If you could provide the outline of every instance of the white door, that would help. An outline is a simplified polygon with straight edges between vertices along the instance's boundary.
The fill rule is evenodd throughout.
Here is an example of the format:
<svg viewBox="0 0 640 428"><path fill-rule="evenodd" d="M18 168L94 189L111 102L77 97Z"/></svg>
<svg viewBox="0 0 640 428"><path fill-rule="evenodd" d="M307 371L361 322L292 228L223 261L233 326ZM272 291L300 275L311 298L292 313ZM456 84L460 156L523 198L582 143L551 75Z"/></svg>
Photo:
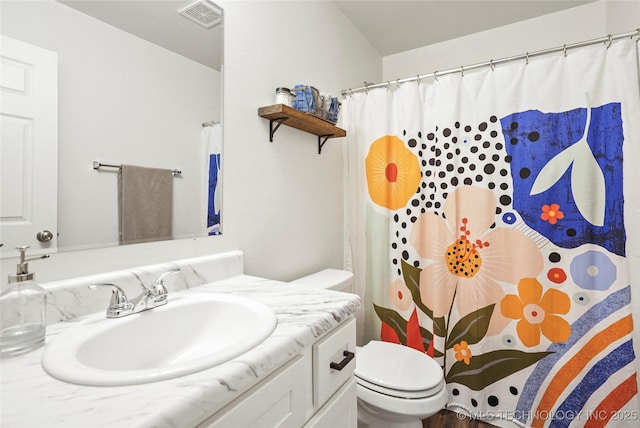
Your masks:
<svg viewBox="0 0 640 428"><path fill-rule="evenodd" d="M0 36L0 55L1 59L0 84L0 243L0 258L17 257L16 246L30 246L29 254L55 253L57 245L57 185L58 151L58 73L56 53L4 36Z"/></svg>

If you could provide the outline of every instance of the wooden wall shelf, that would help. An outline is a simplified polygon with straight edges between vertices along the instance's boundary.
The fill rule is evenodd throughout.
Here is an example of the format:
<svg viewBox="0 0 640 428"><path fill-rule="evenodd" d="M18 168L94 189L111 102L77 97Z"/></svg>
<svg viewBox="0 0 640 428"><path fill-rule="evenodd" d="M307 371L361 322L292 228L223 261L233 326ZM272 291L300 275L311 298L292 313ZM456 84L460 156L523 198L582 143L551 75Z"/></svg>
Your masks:
<svg viewBox="0 0 640 428"><path fill-rule="evenodd" d="M318 152L320 155L323 146L329 138L346 137L346 131L326 121L314 116L294 109L284 104L277 104L258 108L258 115L270 121L270 142L273 142L273 136L278 128L283 124L312 134L318 136Z"/></svg>

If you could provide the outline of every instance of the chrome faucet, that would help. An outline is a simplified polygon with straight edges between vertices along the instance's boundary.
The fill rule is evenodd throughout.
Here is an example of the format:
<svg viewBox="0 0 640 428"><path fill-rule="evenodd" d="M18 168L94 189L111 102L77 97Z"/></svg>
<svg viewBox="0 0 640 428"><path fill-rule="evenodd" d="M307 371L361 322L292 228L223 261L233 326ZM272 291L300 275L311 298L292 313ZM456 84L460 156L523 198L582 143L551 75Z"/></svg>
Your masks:
<svg viewBox="0 0 640 428"><path fill-rule="evenodd" d="M113 287L112 297L106 312L106 318L120 318L132 314L155 308L163 305L167 303L168 292L163 282L167 275L178 273L181 269L172 269L160 275L148 289L144 284L140 283L143 290L140 295L129 301L124 291L119 286L109 283L103 283L91 285L88 288L95 289L102 287Z"/></svg>

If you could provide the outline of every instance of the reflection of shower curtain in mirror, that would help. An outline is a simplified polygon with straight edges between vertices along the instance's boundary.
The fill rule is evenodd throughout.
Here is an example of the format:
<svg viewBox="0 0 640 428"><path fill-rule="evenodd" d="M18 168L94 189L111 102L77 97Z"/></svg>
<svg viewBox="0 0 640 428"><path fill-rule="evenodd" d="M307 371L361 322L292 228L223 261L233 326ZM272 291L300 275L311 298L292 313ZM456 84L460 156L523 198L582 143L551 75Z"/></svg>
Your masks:
<svg viewBox="0 0 640 428"><path fill-rule="evenodd" d="M222 202L221 187L221 127L220 122L203 128L203 142L206 153L206 181L207 214L206 225L208 235L216 235L221 234L221 206Z"/></svg>
<svg viewBox="0 0 640 428"><path fill-rule="evenodd" d="M449 394L449 405L481 418L506 418L527 426L638 426L637 385L631 301L640 297L640 167L640 106L636 41L624 38L607 47L606 43L502 65L353 94L344 101L344 118L349 133L348 226L351 260L364 303L364 342L377 338L410 346L435 358L442 365Z"/></svg>

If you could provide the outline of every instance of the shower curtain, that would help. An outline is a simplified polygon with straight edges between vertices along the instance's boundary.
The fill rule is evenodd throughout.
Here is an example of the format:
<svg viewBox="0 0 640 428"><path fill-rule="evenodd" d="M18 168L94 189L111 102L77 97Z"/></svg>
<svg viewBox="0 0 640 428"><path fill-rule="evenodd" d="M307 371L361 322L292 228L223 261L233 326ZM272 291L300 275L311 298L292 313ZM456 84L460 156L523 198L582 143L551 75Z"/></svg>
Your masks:
<svg viewBox="0 0 640 428"><path fill-rule="evenodd" d="M362 343L373 339L400 343L430 355L441 364L449 394L449 407L483 420L507 419L523 426L633 426L638 423L636 364L633 336L632 299L638 299L640 250L640 99L636 40L626 39L507 64L437 77L350 95L344 102L344 123L348 130L347 264L354 270L364 312L359 322Z"/></svg>
<svg viewBox="0 0 640 428"><path fill-rule="evenodd" d="M207 209L206 216L206 227L208 235L217 235L221 234L221 203L222 205L221 184L221 123L213 123L215 124L203 127L202 135L203 145L205 153L205 175L206 179L205 188L206 205Z"/></svg>

